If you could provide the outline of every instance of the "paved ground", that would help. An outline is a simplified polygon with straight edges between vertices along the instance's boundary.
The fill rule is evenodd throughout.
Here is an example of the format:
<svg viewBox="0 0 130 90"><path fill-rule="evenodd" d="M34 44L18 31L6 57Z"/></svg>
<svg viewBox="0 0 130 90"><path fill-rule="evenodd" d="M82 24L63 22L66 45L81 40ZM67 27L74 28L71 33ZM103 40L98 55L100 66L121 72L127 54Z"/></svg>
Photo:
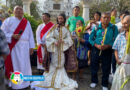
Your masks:
<svg viewBox="0 0 130 90"><path fill-rule="evenodd" d="M102 90L101 81L102 74L101 71L99 71L98 76L99 82L96 88L93 89L89 87L90 83L91 83L91 79L90 70L89 68L84 69L86 70L83 75L84 80L78 80L80 79L77 80L79 85L79 86L78 90ZM110 84L109 87L110 89Z"/></svg>
<svg viewBox="0 0 130 90"><path fill-rule="evenodd" d="M85 73L84 71L83 78L85 79L79 80L77 75L77 81L79 85L79 88L76 90L102 90L101 83L101 75L102 77L101 73L102 74L100 70L99 71L98 76L99 74L99 82L96 88L93 89L89 87L89 85L91 82L90 69L89 68L85 68ZM37 71L36 67L32 67L33 71L33 75L39 75L38 70ZM12 90L7 87L6 88L6 89L7 90ZM31 89L27 89L25 90L29 90ZM110 89L110 84L109 87ZM0 88L0 90L1 90L1 89Z"/></svg>

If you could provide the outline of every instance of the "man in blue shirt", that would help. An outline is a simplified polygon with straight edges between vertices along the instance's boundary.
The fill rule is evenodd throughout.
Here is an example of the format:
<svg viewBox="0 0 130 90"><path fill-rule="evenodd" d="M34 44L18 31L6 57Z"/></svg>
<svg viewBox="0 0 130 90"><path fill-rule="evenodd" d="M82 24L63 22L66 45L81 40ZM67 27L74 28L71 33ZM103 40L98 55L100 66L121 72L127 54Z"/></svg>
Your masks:
<svg viewBox="0 0 130 90"><path fill-rule="evenodd" d="M101 66L103 75L102 78L102 82L103 90L108 90L108 80L110 72L111 67L112 51L112 46L115 39L118 33L118 30L116 26L110 23L111 18L110 17L110 13L106 12L108 13L102 13L101 20L101 24L93 29L91 34L90 35L89 41L92 46L91 61L91 81L92 83L90 85L91 88L95 88L98 82L98 78L97 74L99 67L99 63L101 59L102 68Z"/></svg>

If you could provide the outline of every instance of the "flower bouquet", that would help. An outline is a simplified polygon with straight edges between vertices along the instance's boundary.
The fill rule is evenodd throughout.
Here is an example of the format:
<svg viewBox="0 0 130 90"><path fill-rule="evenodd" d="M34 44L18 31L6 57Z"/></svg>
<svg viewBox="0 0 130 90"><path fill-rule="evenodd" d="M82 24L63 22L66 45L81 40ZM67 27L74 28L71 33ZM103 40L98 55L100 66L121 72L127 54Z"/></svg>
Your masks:
<svg viewBox="0 0 130 90"><path fill-rule="evenodd" d="M85 27L84 26L82 27L83 26L76 28L76 35L81 38L82 38L83 34L85 30ZM78 41L78 43L77 47L79 47L80 43L79 39Z"/></svg>

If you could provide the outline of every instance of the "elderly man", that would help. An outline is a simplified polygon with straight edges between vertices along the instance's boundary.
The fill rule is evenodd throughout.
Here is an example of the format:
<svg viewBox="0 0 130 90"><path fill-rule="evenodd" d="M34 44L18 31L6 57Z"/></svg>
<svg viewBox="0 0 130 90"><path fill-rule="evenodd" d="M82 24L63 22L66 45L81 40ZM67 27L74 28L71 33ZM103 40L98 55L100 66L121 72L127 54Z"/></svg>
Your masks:
<svg viewBox="0 0 130 90"><path fill-rule="evenodd" d="M3 23L1 27L1 28L5 34L7 39L7 41L9 45L10 50L10 54L7 57L5 61L5 70L7 78L10 78L10 74L13 72L18 71L22 73L24 75L32 75L32 72L30 62L30 54L34 53L33 52L33 49L35 46L33 35L32 29L30 24L29 21L28 21L24 18L23 17L23 8L19 6L16 6L14 9L14 16L7 18ZM30 82L28 81L24 82L22 84L18 85L11 83L12 90L13 89L20 89L27 88L30 84Z"/></svg>
<svg viewBox="0 0 130 90"><path fill-rule="evenodd" d="M123 21L122 25L123 23L123 28L124 32L120 33L117 37L114 43L113 48L115 51L115 55L117 63L119 66L118 66L116 71L114 77L111 90L121 90L121 86L123 85L123 83L128 79L126 78L130 76L130 70L129 72L130 68L130 15L128 15L124 17ZM125 86L124 84L124 88L122 90L129 90L130 86L130 85L129 81Z"/></svg>
<svg viewBox="0 0 130 90"><path fill-rule="evenodd" d="M118 65L120 65L122 61L121 60L124 54L126 46L126 42L128 38L129 28L130 27L129 24L128 20L130 20L130 17L129 19L130 15L129 17L127 16L125 16L122 23L123 23L123 28L124 32L120 33L117 37L113 45L113 49L115 50L115 54L116 60Z"/></svg>
<svg viewBox="0 0 130 90"><path fill-rule="evenodd" d="M102 82L103 90L108 90L108 80L110 72L111 66L112 49L112 47L114 40L116 37L118 33L117 27L116 26L111 24L110 22L111 18L110 17L110 13L106 12L107 13L102 13L101 20L101 24L98 24L100 25L94 28L96 29L93 29L89 39L90 43L92 46L91 63L91 81L92 83L90 85L91 88L95 88L98 82L98 78L97 74L99 67L99 63L101 59L102 69L103 74L102 78Z"/></svg>

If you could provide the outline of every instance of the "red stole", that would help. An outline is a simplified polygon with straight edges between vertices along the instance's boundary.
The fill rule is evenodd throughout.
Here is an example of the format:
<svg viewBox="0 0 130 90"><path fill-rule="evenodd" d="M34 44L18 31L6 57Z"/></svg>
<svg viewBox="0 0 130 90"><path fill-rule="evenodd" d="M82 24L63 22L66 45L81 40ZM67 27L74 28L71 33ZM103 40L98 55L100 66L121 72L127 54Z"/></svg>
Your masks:
<svg viewBox="0 0 130 90"><path fill-rule="evenodd" d="M47 31L51 29L51 28L54 24L51 22L49 22L49 23L45 25L41 31L40 36L41 41L42 39L42 38L46 33ZM38 45L37 54L39 63L42 64L43 62L42 54L42 50L41 45Z"/></svg>
<svg viewBox="0 0 130 90"><path fill-rule="evenodd" d="M13 42L9 43L10 53L7 57L5 61L5 75L8 77L6 78L10 78L11 72L13 72L13 67L12 63L11 52L12 50L15 46L18 41L19 40L17 40L13 38L12 37L12 41ZM23 18L17 27L13 34L19 34L20 31L22 30L21 36L22 34L23 33L25 29L27 24L27 20L24 18ZM19 58L20 58L20 57L19 56Z"/></svg>

